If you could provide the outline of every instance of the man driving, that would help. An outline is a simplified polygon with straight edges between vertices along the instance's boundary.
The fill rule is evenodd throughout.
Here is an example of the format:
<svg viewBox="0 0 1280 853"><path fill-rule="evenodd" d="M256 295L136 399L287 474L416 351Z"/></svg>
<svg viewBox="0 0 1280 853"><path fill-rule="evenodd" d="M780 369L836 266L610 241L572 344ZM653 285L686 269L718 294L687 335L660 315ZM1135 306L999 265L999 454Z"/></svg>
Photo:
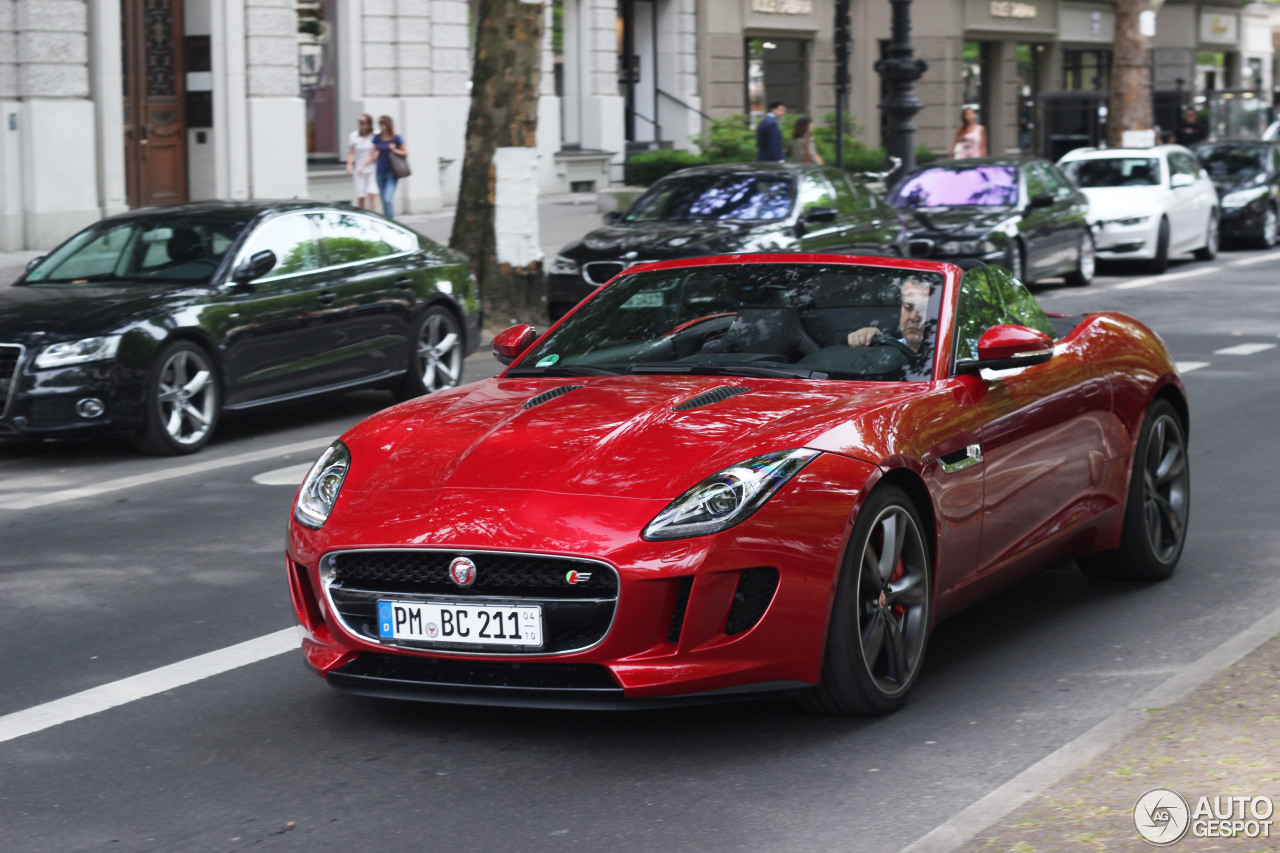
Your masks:
<svg viewBox="0 0 1280 853"><path fill-rule="evenodd" d="M899 328L900 340L915 352L919 352L924 342L925 328L925 316L927 312L930 295L930 286L916 279L908 279L901 284L901 302ZM874 337L885 331L872 326L859 329L848 334L846 343L850 347L863 347L870 346Z"/></svg>

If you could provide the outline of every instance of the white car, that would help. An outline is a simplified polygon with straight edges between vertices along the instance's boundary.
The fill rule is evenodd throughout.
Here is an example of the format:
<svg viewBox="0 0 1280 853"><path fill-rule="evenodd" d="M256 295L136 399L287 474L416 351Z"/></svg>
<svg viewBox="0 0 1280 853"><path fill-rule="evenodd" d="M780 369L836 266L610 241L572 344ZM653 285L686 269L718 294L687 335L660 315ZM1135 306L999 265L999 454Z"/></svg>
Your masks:
<svg viewBox="0 0 1280 853"><path fill-rule="evenodd" d="M1101 260L1144 260L1153 272L1164 272L1170 256L1191 251L1201 261L1215 257L1218 247L1220 209L1213 183L1195 156L1183 146L1163 145L1150 148L1078 149L1065 155L1057 164L1090 201L1089 219L1094 227L1097 257Z"/></svg>

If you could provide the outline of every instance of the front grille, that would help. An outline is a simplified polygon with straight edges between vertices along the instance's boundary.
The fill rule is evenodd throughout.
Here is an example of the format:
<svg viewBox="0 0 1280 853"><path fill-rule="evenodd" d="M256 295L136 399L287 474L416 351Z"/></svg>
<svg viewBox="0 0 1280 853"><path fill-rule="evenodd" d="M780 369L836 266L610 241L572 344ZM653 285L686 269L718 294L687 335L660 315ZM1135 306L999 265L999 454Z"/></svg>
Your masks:
<svg viewBox="0 0 1280 853"><path fill-rule="evenodd" d="M410 657L366 652L332 673L350 676L433 685L570 690L618 690L619 686L606 667L589 664L502 662Z"/></svg>
<svg viewBox="0 0 1280 853"><path fill-rule="evenodd" d="M53 429L71 425L84 421L75 412L76 399L71 397L48 397L32 399L27 410L27 426L31 429Z"/></svg>
<svg viewBox="0 0 1280 853"><path fill-rule="evenodd" d="M18 371L24 349L20 344L0 344L0 418L6 414L10 397L16 388Z"/></svg>
<svg viewBox="0 0 1280 853"><path fill-rule="evenodd" d="M693 582L693 576L688 576L680 580L677 587L676 598L667 638L668 643L674 644L678 643L682 629Z"/></svg>
<svg viewBox="0 0 1280 853"><path fill-rule="evenodd" d="M602 285L625 270L628 265L620 261L590 262L583 265L583 276L590 283L597 286Z"/></svg>
<svg viewBox="0 0 1280 853"><path fill-rule="evenodd" d="M336 553L325 558L329 579L326 590L334 611L350 631L373 642L413 649L481 654L559 654L585 649L600 643L609 630L616 609L619 583L616 572L606 564L587 560L494 552L466 552L415 550L369 550ZM536 648L380 639L376 612L378 600L390 597L402 600L483 601L487 603L534 604L541 606L543 622L543 647ZM476 580L468 587L459 587L449 578L449 566L455 557L466 555L476 564Z"/></svg>
<svg viewBox="0 0 1280 853"><path fill-rule="evenodd" d="M734 596L724 632L730 636L741 633L755 626L761 619L772 600L778 584L779 576L778 571L771 567L759 567L745 570L740 577Z"/></svg>

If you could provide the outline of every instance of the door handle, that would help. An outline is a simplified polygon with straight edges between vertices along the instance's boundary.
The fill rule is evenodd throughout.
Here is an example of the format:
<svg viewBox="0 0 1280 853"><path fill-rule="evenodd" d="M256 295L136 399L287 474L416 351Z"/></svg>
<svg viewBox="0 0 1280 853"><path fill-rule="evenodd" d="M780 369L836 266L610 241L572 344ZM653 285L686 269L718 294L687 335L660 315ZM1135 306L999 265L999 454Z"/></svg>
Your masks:
<svg viewBox="0 0 1280 853"><path fill-rule="evenodd" d="M332 305L336 299L336 294L327 291L320 293L317 297L317 301L324 305Z"/></svg>
<svg viewBox="0 0 1280 853"><path fill-rule="evenodd" d="M395 280L394 284L398 289L407 290L413 286L413 279L406 276Z"/></svg>
<svg viewBox="0 0 1280 853"><path fill-rule="evenodd" d="M977 444L972 444L965 448L940 457L939 461L944 473L955 473L980 463L983 459L982 448Z"/></svg>

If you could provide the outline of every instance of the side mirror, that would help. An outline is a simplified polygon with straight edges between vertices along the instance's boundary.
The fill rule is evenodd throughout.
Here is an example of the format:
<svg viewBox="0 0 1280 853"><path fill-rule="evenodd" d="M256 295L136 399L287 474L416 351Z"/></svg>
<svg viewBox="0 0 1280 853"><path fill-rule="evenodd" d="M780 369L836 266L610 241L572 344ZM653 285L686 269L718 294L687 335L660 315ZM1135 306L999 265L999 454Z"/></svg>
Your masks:
<svg viewBox="0 0 1280 853"><path fill-rule="evenodd" d="M817 223L825 223L834 222L838 216L838 212L833 208L822 206L812 206L806 209L803 218L804 222Z"/></svg>
<svg viewBox="0 0 1280 853"><path fill-rule="evenodd" d="M234 270L232 274L232 280L238 284L246 284L264 275L276 266L277 259L275 253L270 250L264 250L254 254L246 261Z"/></svg>
<svg viewBox="0 0 1280 853"><path fill-rule="evenodd" d="M45 256L41 255L31 259L25 265L24 273L29 273L35 268L44 260Z"/></svg>
<svg viewBox="0 0 1280 853"><path fill-rule="evenodd" d="M538 333L533 326L526 324L520 324L508 328L496 335L491 342L491 350L495 358L504 365L509 365L526 351L538 339Z"/></svg>
<svg viewBox="0 0 1280 853"><path fill-rule="evenodd" d="M613 210L605 213L603 217L604 224L609 225L615 225L622 222L624 215L622 211L618 210Z"/></svg>
<svg viewBox="0 0 1280 853"><path fill-rule="evenodd" d="M1170 186L1173 188L1178 188L1190 186L1194 183L1194 177L1185 173L1178 173L1172 175L1170 179Z"/></svg>
<svg viewBox="0 0 1280 853"><path fill-rule="evenodd" d="M1002 370L1049 362L1053 355L1053 340L1044 333L1021 325L1001 324L990 327L980 338L977 348L977 358L958 362L956 366L956 373L975 373L983 369Z"/></svg>
<svg viewBox="0 0 1280 853"><path fill-rule="evenodd" d="M1029 201L1029 207L1033 209L1039 208L1050 207L1055 203L1055 199L1053 195L1049 193L1040 193L1031 197Z"/></svg>

